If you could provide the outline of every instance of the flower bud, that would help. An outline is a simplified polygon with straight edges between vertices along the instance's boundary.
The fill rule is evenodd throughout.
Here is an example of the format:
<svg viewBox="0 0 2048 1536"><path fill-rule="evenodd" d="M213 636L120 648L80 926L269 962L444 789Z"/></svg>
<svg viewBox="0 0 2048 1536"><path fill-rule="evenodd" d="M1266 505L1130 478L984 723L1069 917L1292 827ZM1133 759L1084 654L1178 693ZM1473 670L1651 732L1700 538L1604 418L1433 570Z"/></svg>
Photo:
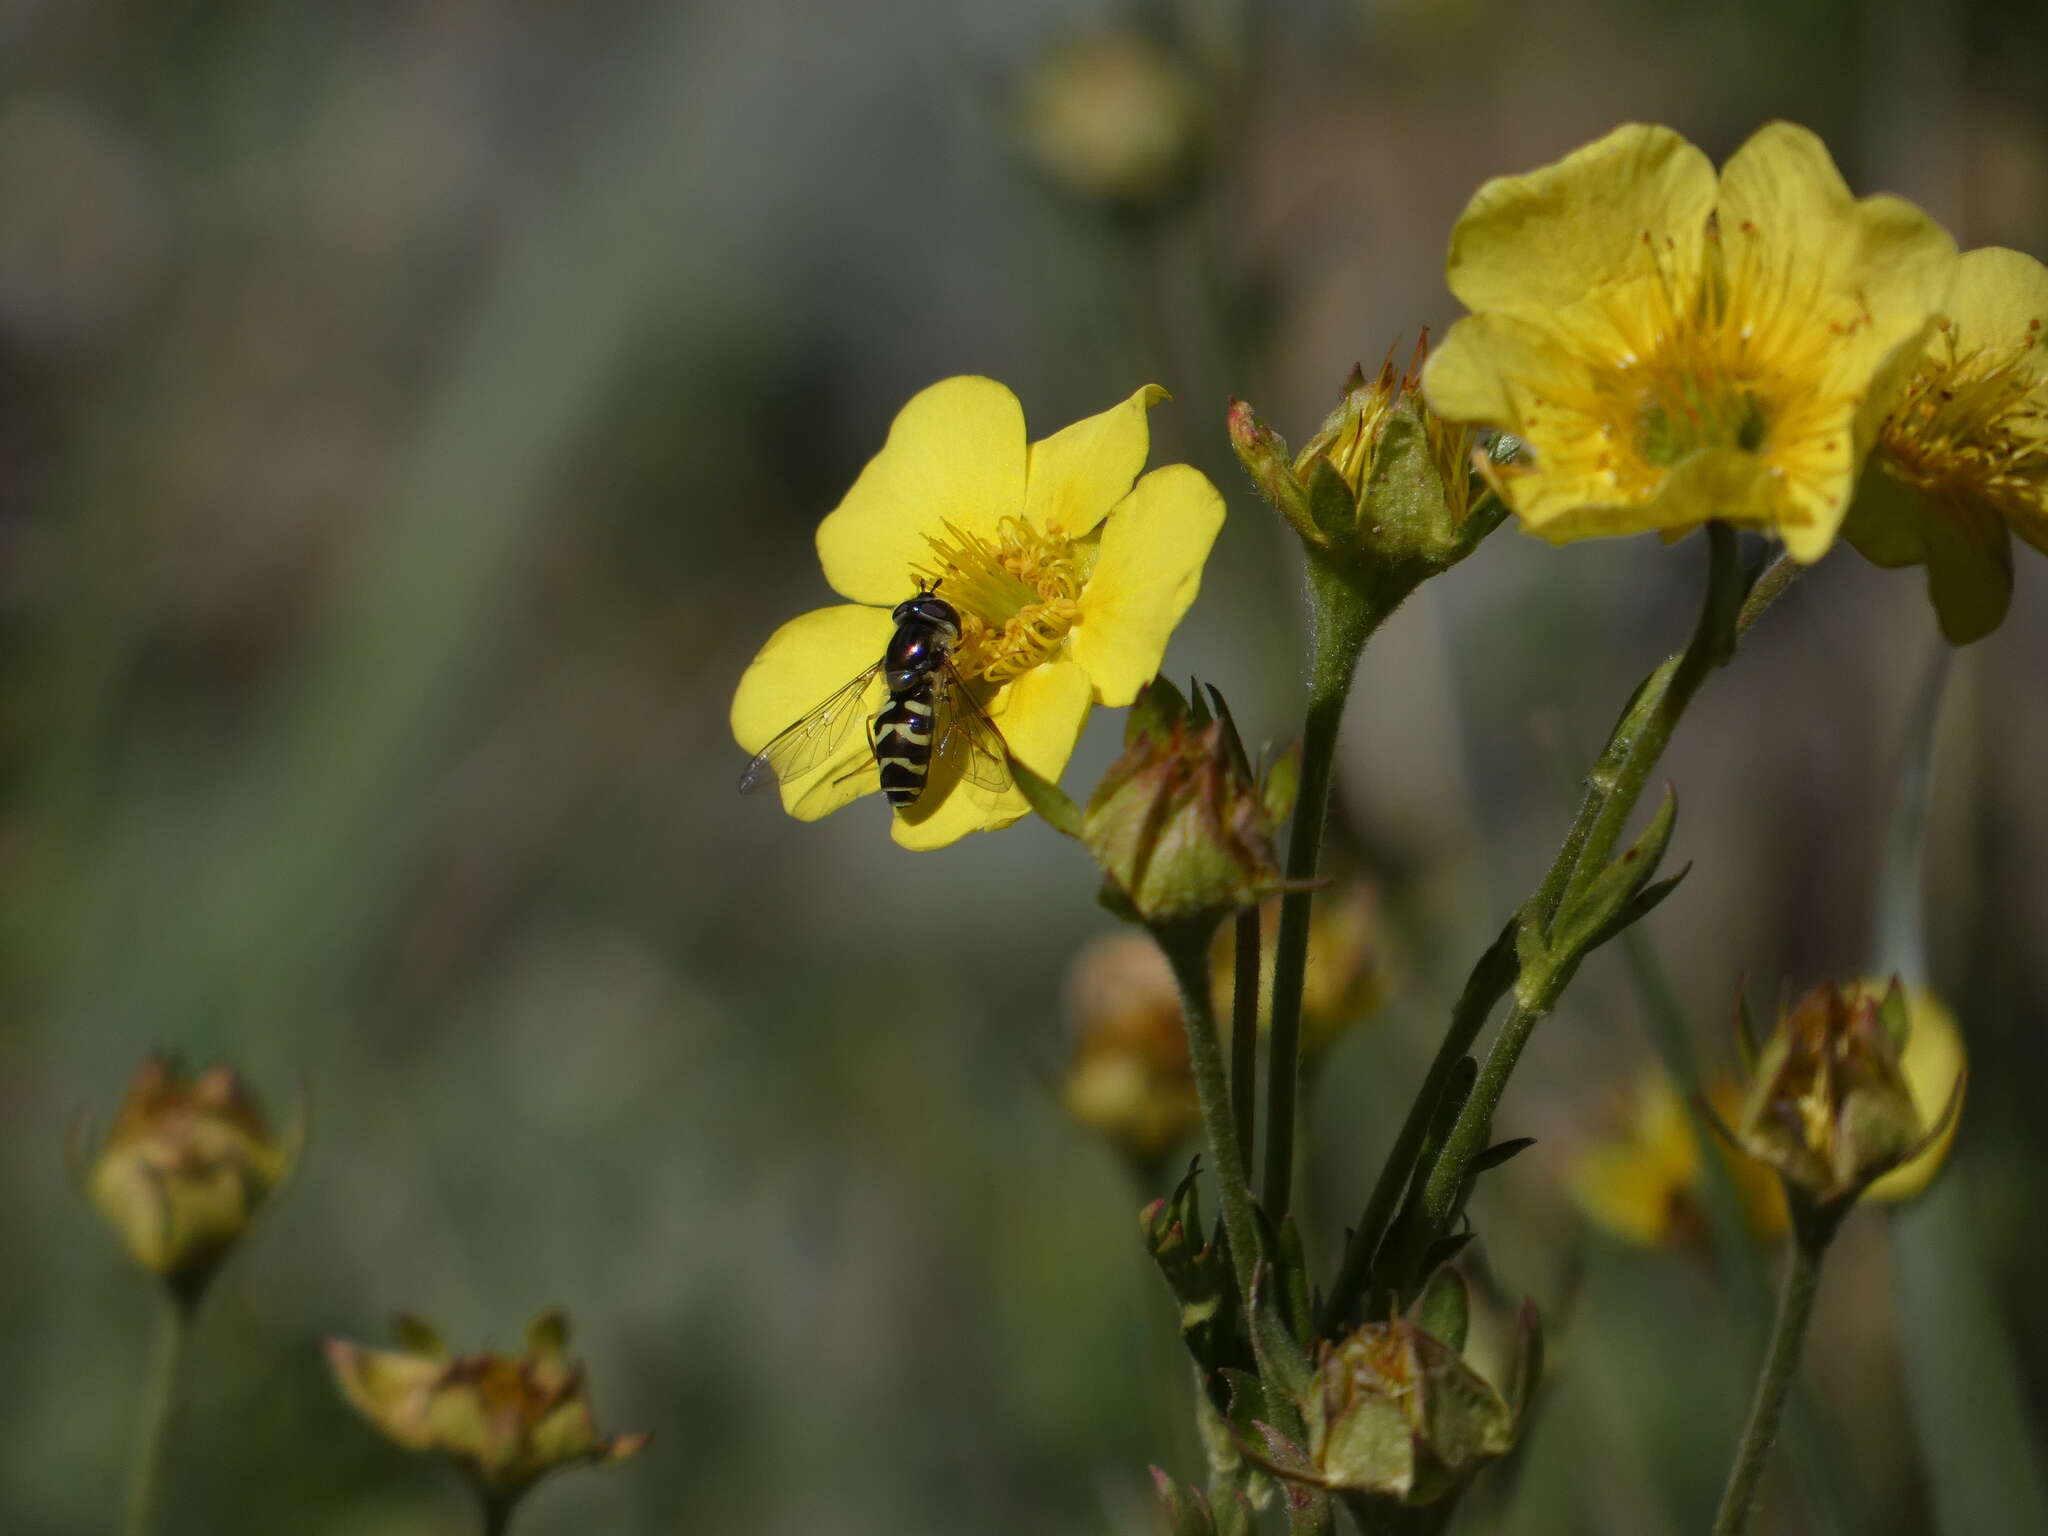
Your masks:
<svg viewBox="0 0 2048 1536"><path fill-rule="evenodd" d="M1212 916L1278 892L1285 882L1272 844L1277 821L1273 800L1251 777L1227 719L1189 705L1171 685L1157 679L1139 695L1127 722L1124 750L1097 787L1082 816L1081 837L1107 878L1106 900L1126 914L1153 926Z"/></svg>
<svg viewBox="0 0 2048 1536"><path fill-rule="evenodd" d="M492 1508L506 1509L541 1477L562 1466L622 1461L640 1450L651 1437L643 1433L599 1437L581 1364L567 1359L568 1320L562 1312L549 1310L528 1326L525 1351L516 1357L487 1353L451 1358L434 1329L411 1318L397 1319L398 1351L375 1350L333 1338L325 1343L328 1361L341 1394L380 1434L406 1450L436 1453L453 1459L471 1476Z"/></svg>
<svg viewBox="0 0 2048 1536"><path fill-rule="evenodd" d="M297 1134L285 1139L275 1134L243 1079L229 1067L217 1064L193 1076L174 1058L152 1053L138 1067L118 1116L84 1174L85 1190L137 1264L162 1278L182 1299L194 1300L223 1259L248 1230L261 1206L287 1175L297 1153Z"/></svg>
<svg viewBox="0 0 2048 1536"><path fill-rule="evenodd" d="M1406 569L1412 582L1460 561L1501 518L1477 517L1476 438L1470 427L1447 423L1430 410L1420 393L1419 380L1428 345L1425 331L1406 372L1395 369L1392 351L1374 377L1354 368L1337 407L1290 462L1285 443L1242 402L1231 402L1228 427L1233 445L1262 496L1280 512L1310 548L1342 565L1362 563Z"/></svg>
<svg viewBox="0 0 2048 1536"><path fill-rule="evenodd" d="M1866 987L1816 986L1791 1006L1757 1056L1738 1128L1739 1143L1751 1155L1775 1167L1788 1186L1821 1210L1846 1207L1873 1181L1906 1162L1925 1145L1923 1119L1905 1079L1900 1055L1911 1026L1903 988L1895 981L1881 997Z"/></svg>
<svg viewBox="0 0 2048 1536"><path fill-rule="evenodd" d="M1069 971L1067 991L1072 1054L1061 1088L1062 1102L1072 1119L1105 1137L1140 1168L1150 1168L1200 1127L1200 1113L1191 1073L1180 994L1169 965L1155 943L1138 933L1123 931L1102 936L1085 947Z"/></svg>
<svg viewBox="0 0 2048 1536"><path fill-rule="evenodd" d="M1411 1506L1429 1505L1457 1491L1484 1462L1507 1454L1518 1436L1527 1382L1513 1384L1514 1404L1467 1363L1453 1346L1406 1317L1365 1325L1327 1353L1303 1405L1307 1436L1306 1455L1320 1485L1356 1501L1389 1500ZM1533 1312L1524 1308L1517 1371L1535 1352Z"/></svg>

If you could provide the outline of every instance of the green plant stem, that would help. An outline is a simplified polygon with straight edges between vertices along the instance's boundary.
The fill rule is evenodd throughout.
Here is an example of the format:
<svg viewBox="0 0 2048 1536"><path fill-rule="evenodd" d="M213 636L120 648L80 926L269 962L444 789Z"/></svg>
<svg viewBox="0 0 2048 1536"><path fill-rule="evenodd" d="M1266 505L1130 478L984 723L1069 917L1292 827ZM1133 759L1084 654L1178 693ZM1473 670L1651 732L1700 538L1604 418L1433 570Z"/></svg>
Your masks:
<svg viewBox="0 0 2048 1536"><path fill-rule="evenodd" d="M1260 1253L1256 1215L1242 1147L1239 1140L1213 1008L1208 953L1213 924L1207 920L1154 926L1151 931L1174 972L1181 995L1191 1066L1234 1272L1242 1299L1249 1311L1254 1276Z"/></svg>
<svg viewBox="0 0 2048 1536"><path fill-rule="evenodd" d="M1709 567L1702 607L1687 647L1652 671L1625 708L1587 781L1583 800L1558 855L1517 919L1547 928L1562 904L1602 869L1687 706L1707 675L1730 656L1745 594L1733 529L1716 521L1707 527ZM1469 1049L1492 1006L1513 986L1517 1003L1492 1046L1469 1098L1433 1167L1416 1171L1422 1179L1420 1216L1401 1257L1415 1260L1447 1229L1457 1210L1469 1164L1485 1147L1496 1107L1531 1032L1575 974L1579 956L1565 957L1544 975L1506 975L1496 959L1499 941L1475 969L1394 1151L1413 1158L1450 1070ZM1410 1173L1406 1168L1385 1168L1373 1198L1389 1211ZM1347 1252L1345 1270L1354 1286L1369 1281L1373 1254ZM1377 1223L1362 1221L1352 1247L1358 1250L1384 1226L1384 1214ZM1352 1291L1333 1286L1331 1307L1348 1306Z"/></svg>
<svg viewBox="0 0 2048 1536"><path fill-rule="evenodd" d="M125 1536L146 1536L153 1530L175 1425L187 1351L197 1299L166 1292L150 1363L143 1382L141 1426L122 1530Z"/></svg>
<svg viewBox="0 0 2048 1536"><path fill-rule="evenodd" d="M1230 1091L1238 1143L1247 1160L1254 1145L1256 1111L1257 1035L1260 971L1261 923L1258 907L1241 908L1235 919L1232 1019L1230 1054Z"/></svg>
<svg viewBox="0 0 2048 1536"><path fill-rule="evenodd" d="M1792 1383L1817 1294L1822 1260L1832 1235L1832 1225L1820 1224L1819 1229L1796 1233L1765 1361L1714 1525L1713 1536L1738 1536L1747 1529L1761 1475L1775 1439L1788 1390Z"/></svg>
<svg viewBox="0 0 2048 1536"><path fill-rule="evenodd" d="M1359 656L1371 635L1414 584L1377 596L1313 553L1308 562L1311 631L1309 697L1303 733L1300 786L1291 828L1286 870L1289 887L1283 896L1276 945L1269 1049L1263 1203L1266 1214L1277 1227L1291 1205L1295 1123L1300 1070L1300 1030L1313 880L1318 872L1329 807L1339 729Z"/></svg>
<svg viewBox="0 0 2048 1536"><path fill-rule="evenodd" d="M1386 1158L1362 1216L1347 1243L1339 1272L1326 1300L1321 1332L1329 1337L1345 1319L1352 1304L1371 1282L1373 1263L1398 1206L1448 1083L1496 1004L1515 980L1514 926L1511 922L1474 968L1454 1008L1450 1025Z"/></svg>
<svg viewBox="0 0 2048 1536"><path fill-rule="evenodd" d="M510 1529L512 1513L517 1499L485 1490L481 1494L482 1526L483 1536L504 1536Z"/></svg>

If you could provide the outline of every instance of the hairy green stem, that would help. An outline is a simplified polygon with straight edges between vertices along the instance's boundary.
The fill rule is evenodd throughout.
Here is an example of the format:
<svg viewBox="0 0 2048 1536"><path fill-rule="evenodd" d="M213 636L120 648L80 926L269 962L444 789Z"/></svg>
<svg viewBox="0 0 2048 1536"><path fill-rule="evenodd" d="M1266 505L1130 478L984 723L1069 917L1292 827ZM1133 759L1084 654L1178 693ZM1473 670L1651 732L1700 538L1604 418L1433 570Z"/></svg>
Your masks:
<svg viewBox="0 0 2048 1536"><path fill-rule="evenodd" d="M1260 1252L1256 1214L1231 1100L1211 994L1211 974L1208 956L1213 924L1205 920L1153 927L1151 931L1174 972L1181 995L1192 1071L1238 1290L1249 1312L1254 1275Z"/></svg>
<svg viewBox="0 0 2048 1536"><path fill-rule="evenodd" d="M175 1426L187 1352L197 1298L166 1292L149 1367L143 1383L141 1426L122 1530L125 1536L147 1536L154 1526Z"/></svg>
<svg viewBox="0 0 2048 1536"><path fill-rule="evenodd" d="M1449 1027L1388 1154L1357 1227L1350 1234L1339 1271L1326 1300L1321 1332L1328 1337L1345 1321L1354 1302L1371 1283L1375 1257L1392 1221L1446 1088L1492 1010L1515 980L1514 923L1510 923L1476 964L1454 1008Z"/></svg>
<svg viewBox="0 0 2048 1536"><path fill-rule="evenodd" d="M1781 1414L1795 1374L1818 1289L1821 1266L1833 1227L1822 1223L1817 1230L1797 1230L1763 1367L1712 1531L1714 1536L1741 1536L1748 1526L1761 1476L1776 1437Z"/></svg>
<svg viewBox="0 0 2048 1536"><path fill-rule="evenodd" d="M1230 1092L1239 1147L1249 1160L1254 1143L1256 1112L1257 1034L1260 970L1261 922L1258 907L1241 908L1235 919L1232 1024L1230 1052Z"/></svg>
<svg viewBox="0 0 2048 1536"><path fill-rule="evenodd" d="M1278 1226L1291 1206L1295 1123L1300 1069L1300 1028L1312 892L1308 886L1317 876L1328 813L1339 728L1358 660L1366 642L1414 583L1378 597L1312 552L1308 563L1311 633L1309 700L1304 726L1299 790L1291 829L1286 871L1289 887L1283 896L1276 945L1269 1049L1263 1202L1267 1216Z"/></svg>
<svg viewBox="0 0 2048 1536"><path fill-rule="evenodd" d="M1708 673L1728 658L1745 591L1732 528L1720 522L1708 524L1709 572L1700 614L1687 648L1655 669L1631 699L1591 775L1573 828L1521 919L1547 927L1560 908L1592 881L1605 864L1682 715ZM1522 974L1514 984L1516 1005L1493 1043L1473 1091L1433 1167L1427 1170L1412 1258L1445 1232L1456 1212L1470 1163L1485 1147L1496 1108L1536 1022L1549 1011L1575 973L1581 955L1567 955L1542 974ZM1451 1053L1449 1036L1438 1058L1462 1056L1468 1040Z"/></svg>

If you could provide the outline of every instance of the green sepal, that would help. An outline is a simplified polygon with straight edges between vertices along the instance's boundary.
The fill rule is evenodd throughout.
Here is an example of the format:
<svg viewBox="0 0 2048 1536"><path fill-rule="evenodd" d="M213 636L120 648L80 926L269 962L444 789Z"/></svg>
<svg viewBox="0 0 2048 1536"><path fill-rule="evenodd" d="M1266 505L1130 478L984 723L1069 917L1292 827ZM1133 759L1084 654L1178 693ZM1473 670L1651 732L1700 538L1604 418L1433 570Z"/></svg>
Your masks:
<svg viewBox="0 0 2048 1536"><path fill-rule="evenodd" d="M1469 1330L1470 1308L1469 1286L1461 1272L1449 1264L1442 1264L1435 1268L1410 1310L1410 1318L1426 1331L1450 1347L1454 1352L1463 1353Z"/></svg>
<svg viewBox="0 0 2048 1536"><path fill-rule="evenodd" d="M1188 702L1172 682L1161 674L1142 687L1126 714L1123 741L1128 748L1146 735L1164 733L1186 718L1189 711Z"/></svg>
<svg viewBox="0 0 2048 1536"><path fill-rule="evenodd" d="M1318 457L1309 471L1306 492L1306 507L1313 526L1321 541L1334 551L1348 550L1353 542L1359 516L1358 497L1327 457Z"/></svg>
<svg viewBox="0 0 2048 1536"><path fill-rule="evenodd" d="M434 1326L409 1313L394 1313L391 1318L391 1331L401 1350L408 1354L430 1359L446 1359L449 1353L442 1335Z"/></svg>
<svg viewBox="0 0 2048 1536"><path fill-rule="evenodd" d="M1378 437L1369 474L1358 501L1358 518L1369 541L1392 554L1418 559L1436 568L1448 565L1462 554L1462 530L1452 524L1449 495L1430 448L1420 397L1404 389L1389 410Z"/></svg>
<svg viewBox="0 0 2048 1536"><path fill-rule="evenodd" d="M1080 806L1056 783L1044 778L1013 757L1009 763L1014 783L1035 812L1055 830L1075 839L1080 839L1082 827L1082 812Z"/></svg>
<svg viewBox="0 0 2048 1536"><path fill-rule="evenodd" d="M1911 1023L1908 1000L1902 981L1895 975L1890 980L1880 1004L1879 1017L1894 1047L1903 1053L1910 1039Z"/></svg>

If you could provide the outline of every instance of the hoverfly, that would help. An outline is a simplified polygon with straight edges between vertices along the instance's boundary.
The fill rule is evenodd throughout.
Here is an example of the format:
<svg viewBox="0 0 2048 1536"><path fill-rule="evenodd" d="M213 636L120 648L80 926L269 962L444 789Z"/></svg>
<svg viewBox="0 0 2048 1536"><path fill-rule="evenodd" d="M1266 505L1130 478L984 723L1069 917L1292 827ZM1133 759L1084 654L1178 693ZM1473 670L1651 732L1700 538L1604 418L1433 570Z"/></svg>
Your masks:
<svg viewBox="0 0 2048 1536"><path fill-rule="evenodd" d="M797 779L838 754L855 719L865 719L873 762L879 766L881 787L892 807L903 811L916 803L924 791L933 760L981 788L1000 794L1012 785L1007 750L1000 733L950 660L961 634L958 611L937 595L935 582L892 610L896 630L881 658L780 733L749 761L738 782L742 794ZM871 713L871 694L879 677L887 700ZM868 771L864 762L843 777Z"/></svg>

